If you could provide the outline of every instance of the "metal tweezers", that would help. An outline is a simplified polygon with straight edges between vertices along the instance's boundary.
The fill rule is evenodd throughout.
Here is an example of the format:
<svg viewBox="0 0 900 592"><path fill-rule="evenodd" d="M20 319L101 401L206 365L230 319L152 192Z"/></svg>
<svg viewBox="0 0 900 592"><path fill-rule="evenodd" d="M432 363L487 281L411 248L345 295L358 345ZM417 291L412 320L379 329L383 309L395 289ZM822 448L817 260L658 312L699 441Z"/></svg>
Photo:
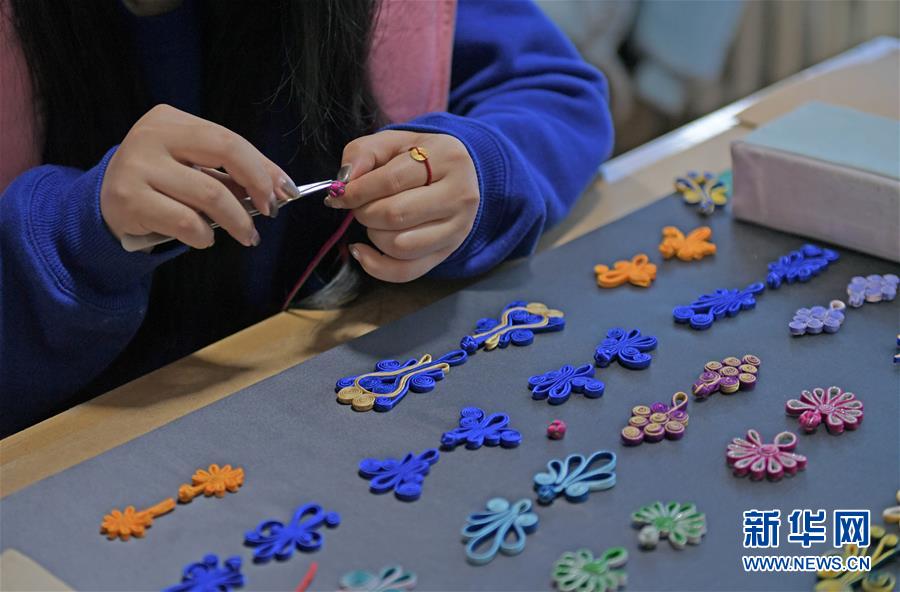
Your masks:
<svg viewBox="0 0 900 592"><path fill-rule="evenodd" d="M129 252L142 251L176 239L157 233L151 233L146 235L135 235L125 234L121 240L122 247ZM335 180L326 180L298 187L298 193L285 201L279 202L279 209L292 202L307 195L329 188ZM252 218L261 213L254 207L250 198L246 197L238 201ZM220 224L206 218L212 229L218 228Z"/></svg>

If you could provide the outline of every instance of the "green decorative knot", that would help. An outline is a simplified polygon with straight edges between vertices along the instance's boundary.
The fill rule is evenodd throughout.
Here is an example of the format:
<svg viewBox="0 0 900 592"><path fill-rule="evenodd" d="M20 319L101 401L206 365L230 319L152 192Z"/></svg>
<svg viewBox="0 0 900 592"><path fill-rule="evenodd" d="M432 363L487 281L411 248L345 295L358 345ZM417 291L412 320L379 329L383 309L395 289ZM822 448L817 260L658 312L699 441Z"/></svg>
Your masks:
<svg viewBox="0 0 900 592"><path fill-rule="evenodd" d="M635 526L641 528L638 536L639 544L644 548L651 549L655 548L661 538L667 538L672 546L677 549L683 549L686 544L698 545L706 531L706 524L705 515L698 512L696 506L691 503L670 502L664 505L661 501L656 501L641 508L632 514L632 520Z"/></svg>
<svg viewBox="0 0 900 592"><path fill-rule="evenodd" d="M557 589L561 592L612 592L625 586L627 579L627 575L624 569L617 569L625 565L628 559L628 553L624 547L615 547L607 550L599 557L595 558L592 552L587 549L580 549L574 552L565 552L554 565L553 580Z"/></svg>

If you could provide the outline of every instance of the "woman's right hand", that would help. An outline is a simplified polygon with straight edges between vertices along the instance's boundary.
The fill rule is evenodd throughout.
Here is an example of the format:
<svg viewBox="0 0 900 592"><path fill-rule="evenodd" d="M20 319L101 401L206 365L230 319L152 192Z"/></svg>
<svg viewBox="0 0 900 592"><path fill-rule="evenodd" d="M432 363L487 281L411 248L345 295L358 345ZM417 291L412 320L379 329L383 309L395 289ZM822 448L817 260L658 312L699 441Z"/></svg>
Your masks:
<svg viewBox="0 0 900 592"><path fill-rule="evenodd" d="M278 210L278 200L286 200L294 185L287 175L241 136L221 126L165 105L158 105L150 110L133 126L108 164L101 188L100 199L101 212L108 227L120 240L124 234L144 235L154 232L173 237L194 248L207 248L214 243L214 232L200 214L216 222L244 246L258 245L260 239L252 220L238 200L248 195L257 209L264 215L274 216Z"/></svg>

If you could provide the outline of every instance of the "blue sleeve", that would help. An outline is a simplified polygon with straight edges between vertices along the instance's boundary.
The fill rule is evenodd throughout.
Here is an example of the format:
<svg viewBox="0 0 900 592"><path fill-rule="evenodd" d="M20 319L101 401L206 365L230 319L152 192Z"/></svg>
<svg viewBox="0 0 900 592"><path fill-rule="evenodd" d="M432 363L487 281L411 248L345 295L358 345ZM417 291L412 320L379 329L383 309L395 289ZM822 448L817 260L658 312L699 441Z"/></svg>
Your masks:
<svg viewBox="0 0 900 592"><path fill-rule="evenodd" d="M480 186L481 201L473 230L461 247L431 273L439 277L462 277L483 273L506 259L531 254L544 228L563 218L611 152L613 143L613 128L608 106L608 91L605 76L582 60L573 46L535 4L529 1L495 1L459 0L448 112L430 113L406 123L389 126L394 129L453 135L463 142L474 162Z"/></svg>
<svg viewBox="0 0 900 592"><path fill-rule="evenodd" d="M68 400L113 361L138 330L146 312L152 269L184 249L172 249L160 254L126 253L102 220L99 203L100 186L113 148L95 168L85 171L47 164L22 173L0 196L0 383L0 434L6 435L60 409Z"/></svg>

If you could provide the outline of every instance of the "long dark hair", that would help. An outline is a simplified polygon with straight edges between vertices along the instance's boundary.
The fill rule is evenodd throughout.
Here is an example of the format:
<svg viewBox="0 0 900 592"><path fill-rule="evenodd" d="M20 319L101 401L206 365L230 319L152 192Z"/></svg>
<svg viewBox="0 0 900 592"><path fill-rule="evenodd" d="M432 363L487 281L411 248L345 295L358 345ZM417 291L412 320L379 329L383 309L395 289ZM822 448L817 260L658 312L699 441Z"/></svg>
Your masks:
<svg viewBox="0 0 900 592"><path fill-rule="evenodd" d="M329 157L333 164L346 141L371 130L377 114L365 68L375 7L375 0L317 0L231 1L206 2L202 14L204 46L204 105L206 117L253 139L260 114L267 108L290 109L297 115L301 143L296 152ZM86 168L92 167L109 148L122 141L131 125L151 106L141 85L121 0L61 2L53 0L11 0L12 18L28 63L45 130L43 141L43 162Z"/></svg>
<svg viewBox="0 0 900 592"><path fill-rule="evenodd" d="M350 139L372 132L379 117L365 69L378 0L183 0L203 4L198 13L203 55L202 116L225 126L258 145L268 144L259 135L272 132L272 119L295 127L276 130L288 152L278 162L298 183L335 174L343 148ZM11 0L12 19L24 50L44 124L43 162L87 169L95 165L107 150L121 142L134 122L152 106L142 83L127 20L132 18L118 0ZM155 269L148 310L139 332L112 366L71 403L108 389L187 353L186 346L200 347L259 320L258 313L243 305L240 281L253 271L245 268L249 251L231 240L219 240L211 249L190 251ZM300 201L279 216L299 221L304 232L287 233L275 264L292 283L314 252L337 226L344 214L310 201ZM276 312L284 295L275 294L270 313ZM333 264L321 283L327 283L337 270ZM185 285L194 286L191 298L184 298Z"/></svg>

